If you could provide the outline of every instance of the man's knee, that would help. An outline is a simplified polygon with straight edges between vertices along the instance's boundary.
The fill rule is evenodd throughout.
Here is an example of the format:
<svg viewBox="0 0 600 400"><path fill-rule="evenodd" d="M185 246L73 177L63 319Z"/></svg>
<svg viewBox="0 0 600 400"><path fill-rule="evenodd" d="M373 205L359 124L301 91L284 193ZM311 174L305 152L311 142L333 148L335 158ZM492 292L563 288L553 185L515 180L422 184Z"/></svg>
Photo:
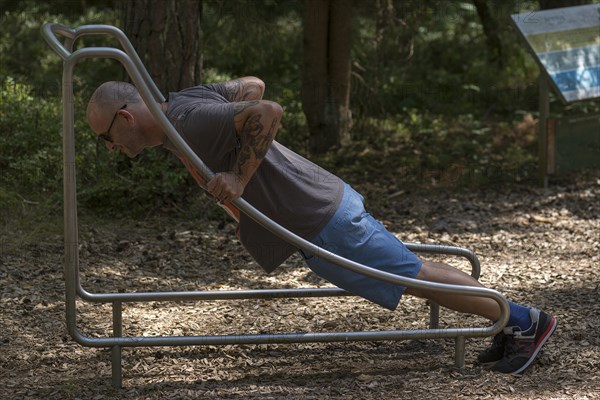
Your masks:
<svg viewBox="0 0 600 400"><path fill-rule="evenodd" d="M426 281L428 276L429 276L431 267L427 261L423 261L420 269L415 278L419 280L423 280ZM412 296L423 298L425 293L420 289L412 287L407 287L405 293Z"/></svg>
<svg viewBox="0 0 600 400"><path fill-rule="evenodd" d="M435 263L433 263L429 261L422 261L422 265L417 275L416 274L416 279L428 281L432 280L434 271L436 269L435 267Z"/></svg>
<svg viewBox="0 0 600 400"><path fill-rule="evenodd" d="M421 267L415 278L419 280L433 282L437 281L436 277L437 275L436 270L437 272L442 264L429 261L422 261ZM407 288L406 293L410 295L422 298L429 298L430 291L425 290L416 288Z"/></svg>

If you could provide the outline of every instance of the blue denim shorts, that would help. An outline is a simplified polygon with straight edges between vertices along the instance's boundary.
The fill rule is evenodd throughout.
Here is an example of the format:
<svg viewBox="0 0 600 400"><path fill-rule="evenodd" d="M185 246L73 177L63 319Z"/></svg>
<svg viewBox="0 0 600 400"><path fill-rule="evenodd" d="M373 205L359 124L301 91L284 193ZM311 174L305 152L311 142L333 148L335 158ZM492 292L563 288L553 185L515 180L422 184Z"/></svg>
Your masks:
<svg viewBox="0 0 600 400"><path fill-rule="evenodd" d="M378 221L365 211L363 197L348 185L345 185L343 198L335 214L319 234L310 242L340 256L367 266L383 271L406 277L415 278L419 271L422 264L421 260L393 235ZM362 297L391 310L396 308L406 288L366 276L346 269L329 262L317 255L311 255L301 252L309 268L318 275L337 286L349 292Z"/></svg>

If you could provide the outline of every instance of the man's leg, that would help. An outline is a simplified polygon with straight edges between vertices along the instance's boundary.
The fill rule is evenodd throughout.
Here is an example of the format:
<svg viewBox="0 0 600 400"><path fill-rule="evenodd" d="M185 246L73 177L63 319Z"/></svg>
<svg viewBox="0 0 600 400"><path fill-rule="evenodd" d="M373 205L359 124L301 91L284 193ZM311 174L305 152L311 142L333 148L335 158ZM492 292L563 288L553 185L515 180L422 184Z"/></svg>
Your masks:
<svg viewBox="0 0 600 400"><path fill-rule="evenodd" d="M381 224L373 218L364 210L362 197L348 186L344 190L344 197L334 216L312 242L317 245L343 257L385 272L432 282L478 287L483 287L478 281L461 271L442 263L423 262ZM405 288L353 272L320 258L316 255L304 255L308 266L316 273L339 287L363 297L391 310L395 309L403 293L407 293L420 297L430 299L443 306L461 312L479 315L494 322L500 317L500 308L496 301L488 298L449 294L411 288ZM509 302L510 314L508 325L485 355L486 362L498 361L492 369L503 372L521 373L534 360L539 351L556 327L556 319L542 312Z"/></svg>
<svg viewBox="0 0 600 400"><path fill-rule="evenodd" d="M492 321L496 321L500 316L500 308L496 301L490 298L467 296L423 290L422 289L408 288L404 293L419 297L424 298L434 301L442 306L456 311L478 315L486 318ZM483 287L478 281L469 275L457 269L446 264L423 261L421 269L416 277L418 279L431 282L458 285L466 286Z"/></svg>
<svg viewBox="0 0 600 400"><path fill-rule="evenodd" d="M519 374L526 370L535 359L543 346L556 329L557 325L556 318L537 309L524 307L509 301L510 309L510 314L507 326L494 339L492 345L481 353L478 358L481 363L496 362L490 369L505 373ZM431 300L447 308L461 312L475 314L496 321L500 315L500 308L494 300L486 298L439 293L419 289L407 288L405 293ZM423 262L421 270L416 278L432 282L469 286L484 287L479 282L462 271L441 263Z"/></svg>

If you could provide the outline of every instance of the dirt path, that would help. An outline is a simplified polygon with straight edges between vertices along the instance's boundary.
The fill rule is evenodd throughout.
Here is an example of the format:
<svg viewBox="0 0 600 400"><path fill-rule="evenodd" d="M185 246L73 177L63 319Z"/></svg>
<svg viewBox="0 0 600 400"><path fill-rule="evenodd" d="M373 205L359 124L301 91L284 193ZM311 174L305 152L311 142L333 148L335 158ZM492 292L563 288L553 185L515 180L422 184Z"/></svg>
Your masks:
<svg viewBox="0 0 600 400"><path fill-rule="evenodd" d="M379 198L374 213L405 241L461 245L475 250L482 262L482 282L517 301L542 307L559 318L559 329L532 368L521 378L487 372L474 363L476 354L489 339L474 339L467 342L467 367L461 370L453 368L453 340L423 341L124 349L124 389L117 391L111 387L108 350L84 348L74 343L65 332L60 236L50 236L38 243L0 253L0 398L5 399L322 399L326 398L355 399L600 399L600 174L594 173L579 181L545 190L518 189L480 190L475 193L439 191L426 197L419 193L403 193L357 185L370 198ZM234 239L232 225L215 223L201 229L196 222L163 218L144 221L83 222L80 229L83 286L93 291L178 290L327 286L294 259L272 276L264 275ZM260 333L362 330L426 327L428 319L425 302L407 298L396 312L388 312L357 298L293 299L273 301L132 304L125 307L124 318L127 335ZM110 308L80 302L80 329L92 337L110 333ZM461 326L483 322L442 310L442 326Z"/></svg>

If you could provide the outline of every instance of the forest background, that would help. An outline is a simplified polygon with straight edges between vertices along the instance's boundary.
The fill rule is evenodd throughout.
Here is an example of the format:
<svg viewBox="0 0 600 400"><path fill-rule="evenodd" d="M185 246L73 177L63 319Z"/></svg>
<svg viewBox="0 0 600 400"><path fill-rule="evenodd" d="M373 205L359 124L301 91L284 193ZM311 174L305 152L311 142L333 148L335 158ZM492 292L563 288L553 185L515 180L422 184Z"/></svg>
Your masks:
<svg viewBox="0 0 600 400"><path fill-rule="evenodd" d="M538 68L509 21L510 14L544 8L585 3L580 1L399 1L387 0L342 2L346 10L342 14L331 12L328 21L314 24L321 14L315 7L334 2L256 0L252 1L192 1L168 2L88 0L76 1L61 0L50 3L34 1L1 1L0 65L1 75L0 137L0 207L4 226L29 221L43 231L44 221L62 215L61 62L40 36L41 24L51 21L74 27L85 24L109 24L123 28L146 62L164 93L180 89L184 83L200 84L250 75L260 76L267 84L266 98L282 103L286 113L277 140L355 184L382 183L391 194L408 185L429 189L504 184L537 185L537 148ZM104 150L103 144L95 140L85 121L85 103L101 81L127 79L123 68L114 60L94 59L78 65L75 78L78 200L81 214L141 217L156 212L179 212L216 219L227 218L214 207L195 200L203 196L179 162L161 149L150 149L134 160ZM341 25L349 34L331 48L345 42L348 81L344 132L333 132L333 140L323 140L328 132L319 132L310 123L314 110L307 106L306 84L310 84L311 60L318 60L310 35L319 35L319 29L331 32ZM169 40L168 31L191 29L190 39L193 53L192 74L185 83L176 59L165 57L165 50L189 45L187 41ZM599 102L584 102L565 107L556 97L550 98L553 115L596 112ZM163 35L157 40L143 32L141 20L156 20L157 5L164 5ZM90 36L81 39L77 46L117 46L108 38Z"/></svg>

